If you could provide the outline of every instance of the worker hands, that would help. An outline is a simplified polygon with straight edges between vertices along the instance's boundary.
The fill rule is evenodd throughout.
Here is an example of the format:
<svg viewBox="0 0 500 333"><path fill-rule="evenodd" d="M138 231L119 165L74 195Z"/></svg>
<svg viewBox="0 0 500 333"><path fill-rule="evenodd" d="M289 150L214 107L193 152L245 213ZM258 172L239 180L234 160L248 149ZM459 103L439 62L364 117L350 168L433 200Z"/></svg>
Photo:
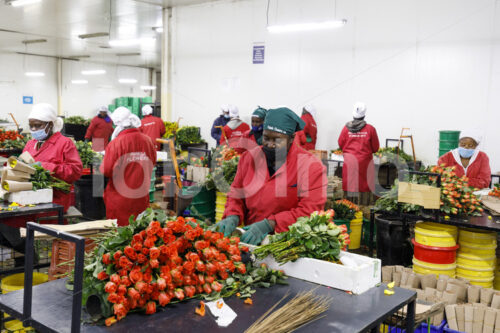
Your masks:
<svg viewBox="0 0 500 333"><path fill-rule="evenodd" d="M247 231L241 236L241 242L249 244L256 245L260 244L267 235L274 230L273 228L267 219L263 220L242 228Z"/></svg>
<svg viewBox="0 0 500 333"><path fill-rule="evenodd" d="M239 223L239 216L235 215L231 215L215 224L215 230L219 232L223 232L225 237L229 237L234 231L238 225Z"/></svg>

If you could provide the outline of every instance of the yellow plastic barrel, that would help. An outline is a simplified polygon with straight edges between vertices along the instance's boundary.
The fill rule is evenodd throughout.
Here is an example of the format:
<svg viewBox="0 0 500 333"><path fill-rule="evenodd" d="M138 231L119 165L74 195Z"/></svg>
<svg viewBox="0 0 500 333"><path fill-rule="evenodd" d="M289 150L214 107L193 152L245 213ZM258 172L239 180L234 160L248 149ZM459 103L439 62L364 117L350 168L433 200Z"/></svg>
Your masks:
<svg viewBox="0 0 500 333"><path fill-rule="evenodd" d="M464 228L459 229L459 243L464 242L485 245L497 245L497 236L495 232L491 232L479 230L475 230Z"/></svg>
<svg viewBox="0 0 500 333"><path fill-rule="evenodd" d="M216 194L216 214L215 218L216 222L218 222L223 219L222 218L227 200L227 194L222 192L217 191Z"/></svg>
<svg viewBox="0 0 500 333"><path fill-rule="evenodd" d="M494 269L492 268L480 268L468 266L465 266L457 264L456 273L457 275L464 276L468 278L480 279L487 278L494 278Z"/></svg>
<svg viewBox="0 0 500 333"><path fill-rule="evenodd" d="M484 244L486 245L480 244L472 243L465 241L461 241L459 242L460 246L458 254L472 254L480 257L489 258L496 256L496 244Z"/></svg>
<svg viewBox="0 0 500 333"><path fill-rule="evenodd" d="M438 247L451 247L456 246L457 236L457 227L451 226L430 222L422 222L416 224L415 229L415 241L420 244L429 246Z"/></svg>
<svg viewBox="0 0 500 333"><path fill-rule="evenodd" d="M24 288L24 273L20 273L16 274L10 275L1 280L1 285L2 293L5 294L14 291L20 290ZM6 331L11 332L30 330L34 329L30 327L24 327L21 321L17 320L13 320L4 323ZM48 275L41 273L33 272L33 285L38 285L44 283L48 281ZM5 317L9 317L6 314Z"/></svg>
<svg viewBox="0 0 500 333"><path fill-rule="evenodd" d="M352 250L360 248L363 220L363 215L361 211L355 213L355 219L351 220L350 223L350 227L351 231L350 236L350 240L349 249Z"/></svg>
<svg viewBox="0 0 500 333"><path fill-rule="evenodd" d="M481 268L488 268L495 269L496 265L496 259L494 256L489 258L487 257L464 253L459 253L457 257L457 264L460 265L465 266L469 266Z"/></svg>
<svg viewBox="0 0 500 333"><path fill-rule="evenodd" d="M450 264L436 264L424 262L417 259L413 257L413 271L418 274L424 274L422 275L430 274L434 274L438 277L440 274L449 276L455 279L456 269L456 263Z"/></svg>
<svg viewBox="0 0 500 333"><path fill-rule="evenodd" d="M471 278L468 276L457 274L457 277L460 278L467 279L470 283L472 285L483 286L481 287L488 288L493 288L493 283L494 277L488 278Z"/></svg>

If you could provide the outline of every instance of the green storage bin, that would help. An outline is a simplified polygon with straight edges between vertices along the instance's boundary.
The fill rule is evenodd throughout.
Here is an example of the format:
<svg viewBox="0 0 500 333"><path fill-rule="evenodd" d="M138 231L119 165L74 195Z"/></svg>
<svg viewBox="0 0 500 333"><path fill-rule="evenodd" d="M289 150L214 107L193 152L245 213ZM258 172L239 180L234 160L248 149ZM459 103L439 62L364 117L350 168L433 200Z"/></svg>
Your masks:
<svg viewBox="0 0 500 333"><path fill-rule="evenodd" d="M109 104L111 105L108 105L108 109L110 112L114 112L116 108L117 107L113 104Z"/></svg>
<svg viewBox="0 0 500 333"><path fill-rule="evenodd" d="M439 149L439 157L440 157L449 152L451 150L445 149Z"/></svg>
<svg viewBox="0 0 500 333"><path fill-rule="evenodd" d="M153 100L151 96L146 96L148 97L143 97L142 100L143 103L153 103Z"/></svg>
<svg viewBox="0 0 500 333"><path fill-rule="evenodd" d="M439 145L439 149L442 150L446 150L444 149L451 150L457 148L459 143L458 141L444 140L440 140Z"/></svg>
<svg viewBox="0 0 500 333"><path fill-rule="evenodd" d="M369 241L370 237L369 236L370 230L369 220L363 218L362 235L361 244L367 246L369 246ZM375 222L374 225L373 244L374 249L376 249L376 242L377 226Z"/></svg>
<svg viewBox="0 0 500 333"><path fill-rule="evenodd" d="M197 218L195 219L204 220L208 219L215 222L215 207L216 195L215 190L208 190L203 186L192 186L190 187L184 187L182 191L183 195L189 196L190 195L194 195L191 203L187 209L191 212L191 216Z"/></svg>
<svg viewBox="0 0 500 333"><path fill-rule="evenodd" d="M460 131L441 131L439 132L440 136L440 141L454 141L458 142L459 141Z"/></svg>
<svg viewBox="0 0 500 333"><path fill-rule="evenodd" d="M115 103L116 107L127 106L128 106L128 99L125 97L120 97L115 99Z"/></svg>

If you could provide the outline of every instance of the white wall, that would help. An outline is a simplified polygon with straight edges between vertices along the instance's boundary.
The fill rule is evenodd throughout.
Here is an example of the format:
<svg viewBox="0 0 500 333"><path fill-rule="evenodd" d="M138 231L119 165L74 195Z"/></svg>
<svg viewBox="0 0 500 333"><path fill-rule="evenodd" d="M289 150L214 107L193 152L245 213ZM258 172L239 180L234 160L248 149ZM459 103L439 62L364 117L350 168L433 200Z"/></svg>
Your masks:
<svg viewBox="0 0 500 333"><path fill-rule="evenodd" d="M94 117L99 106L104 105L114 104L115 98L124 96L139 97L149 96L149 94L140 89L140 85L149 85L149 72L147 69L122 66L103 65L79 61L80 62L63 60L63 83L62 87L63 101L63 110L66 116L80 115L89 118ZM81 75L81 70L102 69L106 70L106 75L86 76ZM138 80L137 84L130 85L118 83L118 78L132 78ZM88 81L88 84L72 84L71 80L84 79Z"/></svg>
<svg viewBox="0 0 500 333"><path fill-rule="evenodd" d="M0 118L11 120L9 113L13 113L22 128L27 128L27 117L31 109L31 105L23 104L23 96L33 96L34 103L39 103L44 102L56 105L57 101L56 88L56 59L28 56L23 56L15 54L0 54L0 101L1 105L0 112ZM27 77L23 74L27 71L38 71L46 73L44 77Z"/></svg>
<svg viewBox="0 0 500 333"><path fill-rule="evenodd" d="M271 35L265 30L267 0L250 0L237 2L225 1L174 9L174 73L173 77L174 119L182 115L184 124L201 126L203 135L210 143L210 124L217 115L219 104L235 103L247 120L257 104L267 107L286 104L298 113L306 102L317 106L319 130L318 149L333 149L337 147L337 138L345 122L351 119L351 109L355 101L364 101L368 107L367 120L377 128L381 140L398 137L402 127L410 127L414 136L417 156L427 163L435 163L438 155L438 131L477 127L484 131L483 149L489 154L493 172L500 171L500 156L493 150L500 137L497 127L500 122L500 96L497 92L500 87L500 60L497 39L500 32L500 11L495 0L337 0L337 17L348 19L347 26L337 30ZM328 20L334 17L334 0L271 0L269 24ZM252 47L254 42L266 42L265 65L252 65Z"/></svg>

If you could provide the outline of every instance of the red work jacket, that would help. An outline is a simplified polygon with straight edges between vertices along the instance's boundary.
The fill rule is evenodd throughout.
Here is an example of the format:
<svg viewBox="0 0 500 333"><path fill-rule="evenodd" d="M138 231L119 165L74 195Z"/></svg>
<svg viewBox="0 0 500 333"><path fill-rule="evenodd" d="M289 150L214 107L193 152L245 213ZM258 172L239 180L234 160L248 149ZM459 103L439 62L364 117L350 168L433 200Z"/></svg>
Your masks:
<svg viewBox="0 0 500 333"><path fill-rule="evenodd" d="M161 150L161 144L156 142L156 139L163 137L166 131L165 125L161 119L152 115L146 115L141 121L141 126L140 128L141 132L150 137L155 145L157 150Z"/></svg>
<svg viewBox="0 0 500 333"><path fill-rule="evenodd" d="M249 131L250 129L249 125L244 122L242 122L239 126L234 129L232 129L227 125L226 124L223 128L223 132L225 136L221 136L220 143L221 145L226 143L228 140L230 146L233 147L240 140L236 140L243 136L245 132Z"/></svg>
<svg viewBox="0 0 500 333"><path fill-rule="evenodd" d="M458 177L461 177L465 175L469 178L469 186L481 189L489 187L491 180L491 171L488 156L483 152L477 150L471 158L468 167L464 168L461 162L461 159L458 152L458 149L454 149L439 158L438 165L445 164L446 167L455 167L455 172Z"/></svg>
<svg viewBox="0 0 500 333"><path fill-rule="evenodd" d="M97 116L92 119L92 120L86 132L85 139L92 140L93 145L92 146L93 151L104 151L106 147L113 132L113 128L111 120L108 122L104 119Z"/></svg>
<svg viewBox="0 0 500 333"><path fill-rule="evenodd" d="M243 154L245 151L250 150L258 146L256 139L252 131L253 130L247 130L240 138L232 139L234 140L238 140L237 146L234 142L232 144L230 140L230 146L236 150L239 154Z"/></svg>
<svg viewBox="0 0 500 333"><path fill-rule="evenodd" d="M366 124L358 133L351 133L345 125L339 137L338 143L343 152L344 160L342 176L343 176L343 190L350 192L370 192L374 187L374 175L373 154L379 150L379 141L377 133L373 126Z"/></svg>
<svg viewBox="0 0 500 333"><path fill-rule="evenodd" d="M151 177L154 166L156 162L156 153L154 145L150 138L143 134L136 128L123 130L114 140L112 140L106 149L105 154L100 170L109 180L103 196L106 207L106 216L110 219L117 219L120 226L124 226L129 224L129 217L132 215L136 216L145 210L149 205L149 190L151 182Z"/></svg>
<svg viewBox="0 0 500 333"><path fill-rule="evenodd" d="M245 152L241 157L236 175L230 190L225 208L224 217L236 215L247 225L267 219L276 221L275 232L282 232L288 230L288 226L296 222L299 217L308 216L313 212L325 209L327 181L325 168L319 159L296 145L292 145L288 153L286 163L270 178L265 157L260 146Z"/></svg>
<svg viewBox="0 0 500 333"><path fill-rule="evenodd" d="M314 150L316 145L317 137L317 126L315 121L313 117L309 112L301 116L301 118L305 123L305 126L303 130L296 133L296 142L303 148L307 150ZM310 138L310 142L306 142L308 137Z"/></svg>

